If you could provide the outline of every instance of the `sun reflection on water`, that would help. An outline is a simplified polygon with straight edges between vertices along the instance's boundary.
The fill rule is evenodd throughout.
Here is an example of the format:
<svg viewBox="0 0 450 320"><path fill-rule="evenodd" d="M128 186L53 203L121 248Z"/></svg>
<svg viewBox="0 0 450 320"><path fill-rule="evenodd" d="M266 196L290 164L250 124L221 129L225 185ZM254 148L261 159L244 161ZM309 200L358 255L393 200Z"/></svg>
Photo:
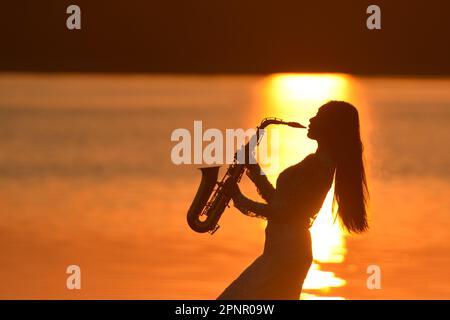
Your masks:
<svg viewBox="0 0 450 320"><path fill-rule="evenodd" d="M263 109L262 107L263 116L274 116L290 121L296 121L306 126L309 124L309 119L314 116L321 105L330 100L349 100L349 84L351 80L348 76L337 74L275 74L267 78L264 86ZM332 186L311 230L313 245L314 262L305 280L301 299L322 299L326 298L343 299L342 297L329 297L330 288L344 286L346 281L338 277L332 272L322 270L321 263L342 263L346 254L345 243L345 235L338 222L334 223L334 218L332 212L332 202L334 186ZM283 126L277 126L279 137L278 146L271 146L278 154L278 166L276 170L272 170L273 175L268 173L268 177L274 184L278 175L283 169L300 161L310 153L314 153L317 146L316 142L306 137L306 131Z"/></svg>

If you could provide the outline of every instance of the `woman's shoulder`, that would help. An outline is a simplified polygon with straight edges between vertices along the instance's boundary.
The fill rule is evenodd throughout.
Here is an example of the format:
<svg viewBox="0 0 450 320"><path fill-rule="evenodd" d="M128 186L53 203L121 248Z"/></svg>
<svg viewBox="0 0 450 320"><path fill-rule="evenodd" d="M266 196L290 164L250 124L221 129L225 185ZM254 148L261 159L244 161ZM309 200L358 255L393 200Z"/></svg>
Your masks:
<svg viewBox="0 0 450 320"><path fill-rule="evenodd" d="M296 171L300 173L306 173L310 175L315 176L320 175L320 176L325 174L331 170L334 170L334 165L331 159L323 155L318 154L314 153L310 153L312 154L307 155L304 159L295 166L297 169Z"/></svg>
<svg viewBox="0 0 450 320"><path fill-rule="evenodd" d="M306 174L310 174L314 175L318 174L320 175L329 170L331 170L334 168L333 164L330 159L315 153L311 153L306 156L299 162L287 168L281 172L280 176L292 176L290 175L302 176Z"/></svg>
<svg viewBox="0 0 450 320"><path fill-rule="evenodd" d="M293 166L292 167L300 169L306 167L308 167L315 164L317 161L316 154L314 153L312 153L304 157L304 159L300 161L300 162Z"/></svg>
<svg viewBox="0 0 450 320"><path fill-rule="evenodd" d="M314 153L316 154L312 154L315 162L317 165L327 169L331 169L335 167L335 165L332 159L328 156L324 154L318 154Z"/></svg>
<svg viewBox="0 0 450 320"><path fill-rule="evenodd" d="M303 174L303 172L307 172L310 170L311 166L314 162L314 154L308 154L304 159L297 163L288 167L281 172L279 176L279 178L296 175L297 176Z"/></svg>

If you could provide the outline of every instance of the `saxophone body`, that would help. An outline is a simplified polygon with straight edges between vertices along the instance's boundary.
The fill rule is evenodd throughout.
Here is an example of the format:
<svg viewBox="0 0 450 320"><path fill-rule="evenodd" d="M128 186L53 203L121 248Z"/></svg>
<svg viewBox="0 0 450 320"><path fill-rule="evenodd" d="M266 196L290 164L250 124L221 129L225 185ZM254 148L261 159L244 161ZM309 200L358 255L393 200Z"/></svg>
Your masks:
<svg viewBox="0 0 450 320"><path fill-rule="evenodd" d="M217 166L204 168L200 168L202 176L200 184L196 194L187 214L187 221L189 226L196 232L213 234L219 227L218 223L224 211L229 205L231 198L228 191L236 184L239 183L245 170L245 163L238 163L237 151L234 156L234 162L230 164L225 174L222 179L218 181L219 170L221 166ZM287 125L298 128L306 128L302 125L295 122L286 122L277 118L265 118L257 128L256 133L241 150L247 155L251 145L255 146L259 144L261 137L260 131L271 124L280 124ZM256 140L252 145L252 138Z"/></svg>

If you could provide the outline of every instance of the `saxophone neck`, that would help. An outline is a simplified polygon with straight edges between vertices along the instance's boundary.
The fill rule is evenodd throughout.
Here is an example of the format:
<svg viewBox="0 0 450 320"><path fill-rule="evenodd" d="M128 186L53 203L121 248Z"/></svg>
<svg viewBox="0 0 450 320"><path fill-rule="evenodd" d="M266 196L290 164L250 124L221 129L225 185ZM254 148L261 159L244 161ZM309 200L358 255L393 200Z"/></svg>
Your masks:
<svg viewBox="0 0 450 320"><path fill-rule="evenodd" d="M297 128L306 128L306 127L297 122L288 122L283 120L279 118L273 117L267 117L269 118L264 118L261 122L261 124L256 128L259 129L263 129L272 124L277 124L286 125Z"/></svg>
<svg viewBox="0 0 450 320"><path fill-rule="evenodd" d="M246 144L241 147L241 149L236 152L234 158L236 163L242 163L242 159L246 159L244 163L247 163L248 156L250 153L250 148L254 149L260 142L263 135L264 135L266 127L272 124L276 124L287 125L292 127L301 128L306 128L306 127L296 122L288 122L283 120L279 118L272 117L268 117L263 119L260 124L256 129L256 133L252 136ZM241 159L241 162L236 160Z"/></svg>

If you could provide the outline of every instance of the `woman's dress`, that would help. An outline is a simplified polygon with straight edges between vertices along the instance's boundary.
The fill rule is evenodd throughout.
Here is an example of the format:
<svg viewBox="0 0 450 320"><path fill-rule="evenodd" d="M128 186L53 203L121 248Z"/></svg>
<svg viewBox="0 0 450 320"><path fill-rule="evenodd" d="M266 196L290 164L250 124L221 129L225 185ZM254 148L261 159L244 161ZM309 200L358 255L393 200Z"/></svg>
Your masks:
<svg viewBox="0 0 450 320"><path fill-rule="evenodd" d="M312 263L312 249L309 228L315 216L320 209L333 181L334 167L328 159L316 154L310 154L299 163L284 170L279 176L276 183L276 189L270 184L265 175L254 174L252 179L261 195L268 203L262 204L243 197L234 201L236 206L242 211L253 211L256 215L265 217L268 221L265 231L265 242L263 254L256 259L240 276L231 283L218 298L223 300L268 299L299 299L304 280Z"/></svg>

